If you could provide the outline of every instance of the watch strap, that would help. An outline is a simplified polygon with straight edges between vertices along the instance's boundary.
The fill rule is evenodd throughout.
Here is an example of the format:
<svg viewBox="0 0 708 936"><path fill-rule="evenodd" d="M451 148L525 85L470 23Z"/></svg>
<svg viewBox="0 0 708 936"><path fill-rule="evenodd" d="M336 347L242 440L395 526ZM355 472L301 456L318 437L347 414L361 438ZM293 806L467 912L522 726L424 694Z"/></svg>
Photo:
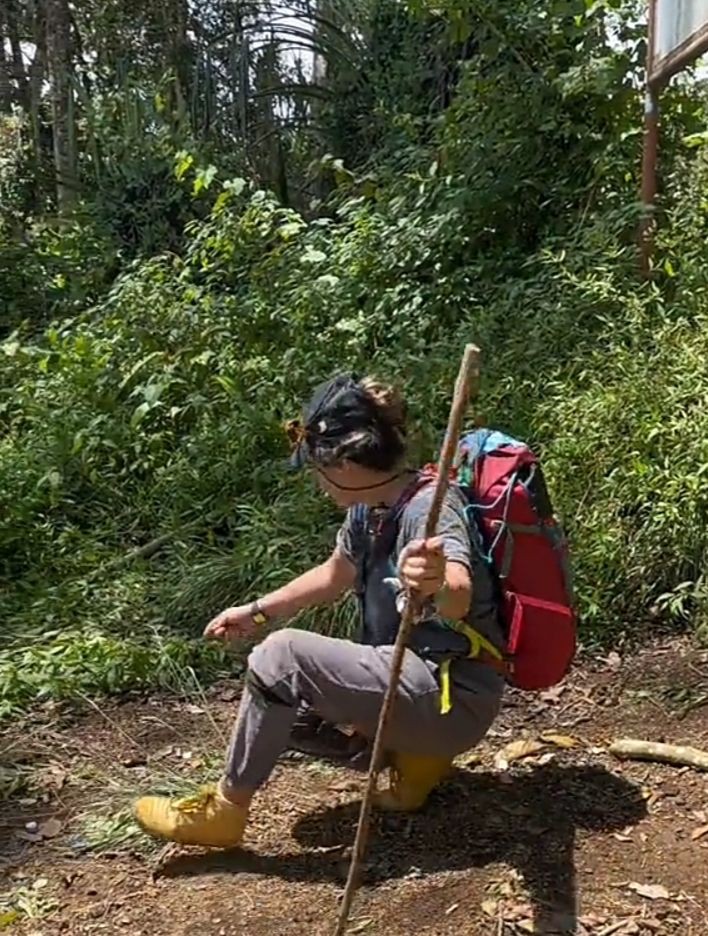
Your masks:
<svg viewBox="0 0 708 936"><path fill-rule="evenodd" d="M268 623L269 619L261 607L260 602L257 600L251 604L249 611L253 623L258 626L263 626Z"/></svg>

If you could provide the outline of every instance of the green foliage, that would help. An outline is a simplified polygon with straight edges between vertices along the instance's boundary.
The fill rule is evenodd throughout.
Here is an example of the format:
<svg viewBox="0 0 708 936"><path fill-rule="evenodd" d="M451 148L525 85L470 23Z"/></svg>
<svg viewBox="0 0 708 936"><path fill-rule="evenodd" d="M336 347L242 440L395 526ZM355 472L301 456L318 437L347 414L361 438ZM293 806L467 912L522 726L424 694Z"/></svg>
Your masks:
<svg viewBox="0 0 708 936"><path fill-rule="evenodd" d="M344 159L336 146L316 163L335 188L319 216L289 208L234 167L231 156L156 135L143 142L126 134L102 163L95 197L59 227L36 222L28 239L0 228L0 283L6 303L0 361L0 610L6 623L0 655L0 689L5 713L33 698L181 683L174 668L211 674L230 664L197 639L210 614L275 586L328 554L339 519L306 478L285 472L286 445L282 428L315 382L342 368L396 377L411 399L415 459L428 459L440 439L462 344L474 338L486 352L482 401L485 419L531 440L542 451L554 496L571 534L586 640L610 640L645 624L708 626L708 592L705 581L707 505L705 190L704 104L689 84L665 94L663 170L666 199L654 281L642 284L636 274L636 178L641 116L636 92L642 49L632 15L618 20L611 4L501 4L457 3L432 14L428 5L381 5L366 23L372 87L356 86L347 98L345 64L332 76L335 110L321 112L334 142L351 131L353 159ZM345 606L301 622L335 634L352 628L352 610ZM452 64L441 89L417 68L447 54ZM113 110L96 108L95 138Z"/></svg>
<svg viewBox="0 0 708 936"><path fill-rule="evenodd" d="M51 221L38 221L19 234L0 220L0 337L15 327L30 334L51 320L53 315L70 315L84 308L100 296L119 269L120 244L92 210L88 210L61 224Z"/></svg>
<svg viewBox="0 0 708 936"><path fill-rule="evenodd" d="M224 655L212 646L146 630L146 635L130 638L93 631L77 630L45 631L40 639L26 636L11 649L3 654L0 669L0 718L9 714L18 706L37 699L74 697L91 693L117 693L132 689L160 688L183 693L191 688L185 680L185 673L209 678L225 671Z"/></svg>

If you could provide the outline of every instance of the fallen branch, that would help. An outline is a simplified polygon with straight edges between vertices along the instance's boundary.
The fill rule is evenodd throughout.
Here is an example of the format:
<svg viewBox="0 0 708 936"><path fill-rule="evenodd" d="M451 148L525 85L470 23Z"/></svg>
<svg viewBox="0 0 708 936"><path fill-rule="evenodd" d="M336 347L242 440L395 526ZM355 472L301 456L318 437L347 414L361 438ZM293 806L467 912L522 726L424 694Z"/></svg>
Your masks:
<svg viewBox="0 0 708 936"><path fill-rule="evenodd" d="M181 530L162 535L139 547L134 548L127 553L107 565L104 569L111 568L117 568L128 564L136 559L149 559L175 538Z"/></svg>
<svg viewBox="0 0 708 936"><path fill-rule="evenodd" d="M700 770L708 771L708 752L687 746L680 746L637 739L619 739L612 743L609 748L610 753L617 757L622 758L670 763L679 766L688 766Z"/></svg>
<svg viewBox="0 0 708 936"><path fill-rule="evenodd" d="M95 569L88 575L86 581L94 581L109 572L113 573L136 560L148 560L167 546L180 536L193 530L197 530L199 526L199 521L192 521L171 532L161 535L141 546L135 547L124 554L108 561Z"/></svg>

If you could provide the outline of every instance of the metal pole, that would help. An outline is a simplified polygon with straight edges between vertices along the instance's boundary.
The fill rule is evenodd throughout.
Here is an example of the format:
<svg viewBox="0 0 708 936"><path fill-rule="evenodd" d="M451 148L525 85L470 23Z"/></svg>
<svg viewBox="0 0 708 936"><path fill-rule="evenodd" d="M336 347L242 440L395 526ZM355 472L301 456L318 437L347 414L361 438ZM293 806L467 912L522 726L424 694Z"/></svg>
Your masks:
<svg viewBox="0 0 708 936"><path fill-rule="evenodd" d="M644 131L641 179L641 197L642 215L640 221L638 234L641 272L646 279L650 276L656 222L654 212L657 187L657 167L659 132L659 105L657 84L654 80L653 71L654 47L656 15L656 0L648 0L648 36L644 120Z"/></svg>
<svg viewBox="0 0 708 936"><path fill-rule="evenodd" d="M654 212L657 187L657 165L659 130L659 105L657 92L651 85L647 85L645 101L644 135L641 190L642 216L640 220L639 235L640 262L642 275L646 278L650 276L656 221Z"/></svg>

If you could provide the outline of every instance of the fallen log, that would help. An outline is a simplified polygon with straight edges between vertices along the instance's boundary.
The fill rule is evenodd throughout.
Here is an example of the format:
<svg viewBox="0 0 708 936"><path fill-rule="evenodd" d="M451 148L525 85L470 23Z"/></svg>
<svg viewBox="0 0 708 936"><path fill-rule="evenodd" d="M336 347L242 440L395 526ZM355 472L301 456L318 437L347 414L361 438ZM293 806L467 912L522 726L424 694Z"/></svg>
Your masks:
<svg viewBox="0 0 708 936"><path fill-rule="evenodd" d="M609 752L618 758L662 762L678 766L687 766L699 770L708 771L708 752L688 746L675 745L638 739L619 739L610 744Z"/></svg>

